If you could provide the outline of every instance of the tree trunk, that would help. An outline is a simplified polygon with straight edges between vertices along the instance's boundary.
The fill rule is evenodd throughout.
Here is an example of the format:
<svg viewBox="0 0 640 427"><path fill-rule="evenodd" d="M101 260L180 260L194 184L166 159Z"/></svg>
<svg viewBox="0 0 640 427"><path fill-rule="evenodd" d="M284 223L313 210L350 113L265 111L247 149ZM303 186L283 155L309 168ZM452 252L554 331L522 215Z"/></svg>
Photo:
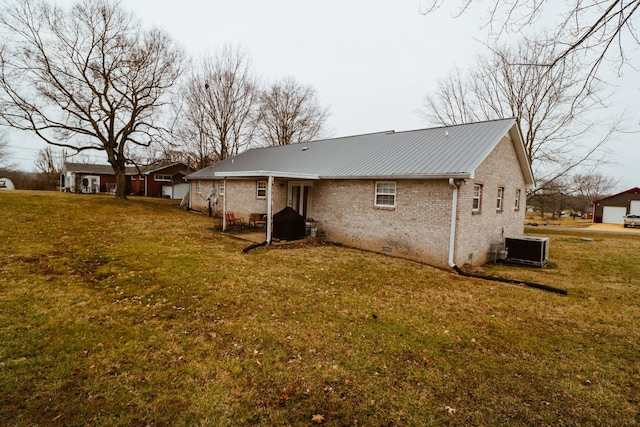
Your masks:
<svg viewBox="0 0 640 427"><path fill-rule="evenodd" d="M126 180L125 170L124 166L120 167L114 166L114 170L116 178L116 198L124 200L127 199L127 195Z"/></svg>

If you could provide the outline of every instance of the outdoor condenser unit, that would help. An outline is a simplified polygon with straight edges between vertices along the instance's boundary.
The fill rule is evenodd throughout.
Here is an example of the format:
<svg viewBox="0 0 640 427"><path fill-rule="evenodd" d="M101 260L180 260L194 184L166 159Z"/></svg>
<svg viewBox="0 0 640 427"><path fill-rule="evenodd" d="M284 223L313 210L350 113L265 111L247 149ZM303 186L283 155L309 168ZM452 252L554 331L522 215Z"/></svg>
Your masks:
<svg viewBox="0 0 640 427"><path fill-rule="evenodd" d="M549 239L545 237L536 237L523 236L519 237L505 237L505 248L507 252L507 261L512 262L542 267L546 265L548 260L549 243Z"/></svg>

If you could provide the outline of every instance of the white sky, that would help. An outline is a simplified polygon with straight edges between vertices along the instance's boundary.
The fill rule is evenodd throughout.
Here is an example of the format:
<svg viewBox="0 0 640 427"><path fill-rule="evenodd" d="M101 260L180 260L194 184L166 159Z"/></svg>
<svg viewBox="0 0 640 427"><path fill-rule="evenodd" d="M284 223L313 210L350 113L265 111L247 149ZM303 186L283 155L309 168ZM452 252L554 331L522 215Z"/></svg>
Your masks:
<svg viewBox="0 0 640 427"><path fill-rule="evenodd" d="M393 129L397 131L429 127L419 113L424 95L436 87L437 79L445 77L456 66L463 68L474 64L474 56L487 50L481 42L487 41L487 31L481 28L481 19L486 17L483 7L457 18L452 17L452 10L447 8L426 16L419 14L420 0L408 1L388 0L233 0L123 0L122 5L140 18L144 24L162 27L193 55L220 48L226 43L239 44L250 52L255 72L266 82L290 75L300 82L315 87L322 105L329 107L331 115L327 124L332 136L345 136ZM619 191L640 185L640 134L630 134L608 145L610 161L603 173L620 179ZM636 131L640 125L640 52L629 52L636 68L624 67L624 77L609 80L616 87L613 110L628 111ZM30 144L30 149L14 149L15 159L23 169L31 171L39 146L28 134L11 139L11 146ZM71 0L57 2L71 5Z"/></svg>

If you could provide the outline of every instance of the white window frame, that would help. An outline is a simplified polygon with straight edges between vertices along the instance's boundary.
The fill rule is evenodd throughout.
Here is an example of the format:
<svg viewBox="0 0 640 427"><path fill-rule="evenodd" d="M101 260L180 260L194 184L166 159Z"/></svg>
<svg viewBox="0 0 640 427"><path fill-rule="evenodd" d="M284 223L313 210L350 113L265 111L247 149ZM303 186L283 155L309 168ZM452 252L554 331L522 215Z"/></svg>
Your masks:
<svg viewBox="0 0 640 427"><path fill-rule="evenodd" d="M520 206L521 191L520 189L516 189L515 192L515 210L519 212Z"/></svg>
<svg viewBox="0 0 640 427"><path fill-rule="evenodd" d="M396 208L397 186L395 181L375 181L374 204L375 207L390 208ZM392 198L390 203L385 202L381 203L379 201L379 196L382 196L383 198L390 197Z"/></svg>
<svg viewBox="0 0 640 427"><path fill-rule="evenodd" d="M499 211L503 211L504 204L504 200L505 188L503 187L498 187L497 193L496 204L496 210Z"/></svg>
<svg viewBox="0 0 640 427"><path fill-rule="evenodd" d="M482 200L482 185L480 184L474 184L473 190L472 201L472 212L481 212ZM476 204L476 200L477 202L477 206L475 206Z"/></svg>
<svg viewBox="0 0 640 427"><path fill-rule="evenodd" d="M265 199L267 195L267 181L261 180L260 180L256 182L256 197L259 199ZM260 194L263 193L265 194Z"/></svg>
<svg viewBox="0 0 640 427"><path fill-rule="evenodd" d="M200 180L196 180L196 190L197 194L202 194L202 182Z"/></svg>
<svg viewBox="0 0 640 427"><path fill-rule="evenodd" d="M154 174L154 180L157 182L171 182L171 177L170 175L160 174Z"/></svg>
<svg viewBox="0 0 640 427"><path fill-rule="evenodd" d="M225 182L226 181L223 180L219 181L219 194L220 196L224 196L225 194Z"/></svg>

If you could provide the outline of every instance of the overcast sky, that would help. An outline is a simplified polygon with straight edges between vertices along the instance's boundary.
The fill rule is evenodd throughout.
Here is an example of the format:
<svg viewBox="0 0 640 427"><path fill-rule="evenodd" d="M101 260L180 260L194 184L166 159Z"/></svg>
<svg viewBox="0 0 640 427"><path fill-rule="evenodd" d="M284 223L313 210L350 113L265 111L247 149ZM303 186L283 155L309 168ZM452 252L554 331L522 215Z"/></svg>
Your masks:
<svg viewBox="0 0 640 427"><path fill-rule="evenodd" d="M475 55L486 51L487 33L481 26L482 7L457 19L452 16L453 9L444 9L426 16L419 14L421 1L375 0L338 0L308 1L302 0L180 0L126 0L121 5L135 13L144 24L162 27L193 55L216 50L228 43L241 45L249 51L255 71L265 83L288 75L316 89L321 103L329 108L331 115L327 124L332 136L345 136L393 129L399 131L429 127L419 113L425 95L436 88L437 79L445 77L456 66L463 68L473 65ZM608 147L613 166L607 166L604 174L620 179L619 191L640 185L640 134L623 136ZM625 66L623 78L610 77L609 82L615 86L614 110L630 112L630 122L638 131L640 119L640 52L629 49L636 69ZM30 142L32 149L14 150L19 165L26 170L31 170L39 146L33 149L34 140L29 136L19 136L11 142L12 147ZM57 3L66 6L73 1L65 0Z"/></svg>

